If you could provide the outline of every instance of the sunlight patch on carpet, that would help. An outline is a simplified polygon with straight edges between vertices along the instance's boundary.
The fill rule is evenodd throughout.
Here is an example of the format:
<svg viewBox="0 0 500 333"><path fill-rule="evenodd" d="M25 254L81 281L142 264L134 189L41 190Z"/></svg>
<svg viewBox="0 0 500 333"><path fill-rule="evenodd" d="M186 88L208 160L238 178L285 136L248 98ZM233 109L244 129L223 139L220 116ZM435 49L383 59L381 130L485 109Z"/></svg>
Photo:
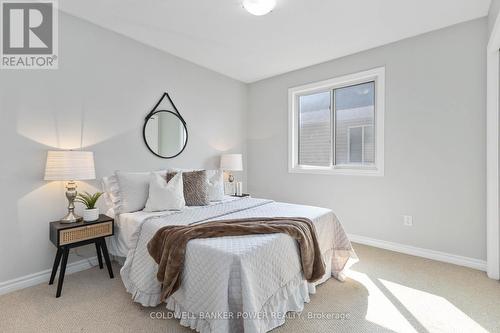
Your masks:
<svg viewBox="0 0 500 333"><path fill-rule="evenodd" d="M371 279L367 274L362 273L351 270L348 274L349 278L353 279L364 286L368 291L368 297L367 312L365 318L367 320L385 328L397 332L418 332L398 309L384 294Z"/></svg>
<svg viewBox="0 0 500 333"><path fill-rule="evenodd" d="M428 332L471 332L484 333L489 332L481 326L466 314L446 299L440 296L412 288L396 283L382 279L378 279L387 289L423 326Z"/></svg>

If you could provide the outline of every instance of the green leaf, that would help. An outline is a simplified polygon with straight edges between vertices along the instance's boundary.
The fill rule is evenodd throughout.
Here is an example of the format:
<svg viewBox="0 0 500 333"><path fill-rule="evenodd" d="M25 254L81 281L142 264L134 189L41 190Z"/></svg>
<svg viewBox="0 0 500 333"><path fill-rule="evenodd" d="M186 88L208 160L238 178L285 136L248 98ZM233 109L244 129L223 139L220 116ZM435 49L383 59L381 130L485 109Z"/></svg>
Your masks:
<svg viewBox="0 0 500 333"><path fill-rule="evenodd" d="M97 202L103 193L101 192L97 192L93 194L83 191L85 192L79 193L77 195L77 199L76 197L75 201L84 205L88 209L94 209Z"/></svg>

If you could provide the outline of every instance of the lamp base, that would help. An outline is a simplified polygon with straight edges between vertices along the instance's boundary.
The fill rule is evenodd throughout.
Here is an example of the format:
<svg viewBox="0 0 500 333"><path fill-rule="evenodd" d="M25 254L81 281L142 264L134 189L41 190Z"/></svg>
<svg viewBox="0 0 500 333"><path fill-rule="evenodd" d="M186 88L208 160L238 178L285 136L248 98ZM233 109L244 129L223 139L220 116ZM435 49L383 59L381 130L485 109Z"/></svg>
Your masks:
<svg viewBox="0 0 500 333"><path fill-rule="evenodd" d="M62 223L76 223L82 220L82 217L79 216L74 213L74 200L75 200L77 196L77 192L76 190L77 186L75 182L73 181L69 181L66 186L67 191L66 192L66 197L68 201L68 213L59 221Z"/></svg>
<svg viewBox="0 0 500 333"><path fill-rule="evenodd" d="M83 219L83 218L75 214L74 212L70 211L62 218L61 218L60 222L65 224L81 222Z"/></svg>

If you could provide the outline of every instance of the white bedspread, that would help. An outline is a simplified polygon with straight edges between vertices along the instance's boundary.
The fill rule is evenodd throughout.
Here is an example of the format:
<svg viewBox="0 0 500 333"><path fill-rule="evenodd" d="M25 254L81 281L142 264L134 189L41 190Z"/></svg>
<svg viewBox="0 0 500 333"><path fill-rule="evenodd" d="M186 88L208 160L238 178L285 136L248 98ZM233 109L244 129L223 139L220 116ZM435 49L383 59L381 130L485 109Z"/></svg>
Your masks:
<svg viewBox="0 0 500 333"><path fill-rule="evenodd" d="M129 251L135 246L132 242L133 235L144 221L150 217L165 216L172 214L177 214L180 212L172 211L154 212L136 211L138 212L127 213L123 213L117 216L112 216L115 220L115 237L110 238L108 247L109 251L113 256L118 257L122 260L127 257ZM230 202L231 201L238 200L238 198L230 196L224 196L222 202L211 202L210 205L218 205ZM183 210L189 210L202 208L205 206L186 206Z"/></svg>
<svg viewBox="0 0 500 333"><path fill-rule="evenodd" d="M315 293L315 285L325 281L332 275L340 280L344 280L344 272L357 258L343 229L331 210L314 207L279 203L260 199L247 198L211 206L148 217L136 225L129 242L130 249L121 273L126 288L133 296L133 300L145 306L157 306L160 302L161 285L156 278L157 265L149 255L146 245L158 229L166 225L191 224L213 220L268 216L272 217L297 216L310 218L314 222L327 271L323 279L311 285L303 279L297 242L286 234L255 235L192 240L188 243L181 286L167 301L167 308L173 311L182 324L200 332L266 332L284 323L287 311L302 311L304 302L309 302L309 293Z"/></svg>

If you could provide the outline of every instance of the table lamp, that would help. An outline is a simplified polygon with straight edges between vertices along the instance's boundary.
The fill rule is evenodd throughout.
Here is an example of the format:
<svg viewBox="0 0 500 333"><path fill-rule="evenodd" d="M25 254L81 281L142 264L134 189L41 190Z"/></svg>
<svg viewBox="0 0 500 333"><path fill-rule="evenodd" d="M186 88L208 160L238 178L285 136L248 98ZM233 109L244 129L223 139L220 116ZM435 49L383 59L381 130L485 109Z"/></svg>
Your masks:
<svg viewBox="0 0 500 333"><path fill-rule="evenodd" d="M231 184L235 180L233 175L231 171L243 171L242 154L225 154L221 156L220 164L220 168L225 171L229 172L228 180Z"/></svg>
<svg viewBox="0 0 500 333"><path fill-rule="evenodd" d="M74 213L74 201L77 195L77 185L75 181L80 180L91 180L95 179L94 157L93 152L81 151L48 151L45 172L44 180L51 181L66 181L66 197L68 200L68 214L61 219L61 223L74 223L80 221L82 218Z"/></svg>

